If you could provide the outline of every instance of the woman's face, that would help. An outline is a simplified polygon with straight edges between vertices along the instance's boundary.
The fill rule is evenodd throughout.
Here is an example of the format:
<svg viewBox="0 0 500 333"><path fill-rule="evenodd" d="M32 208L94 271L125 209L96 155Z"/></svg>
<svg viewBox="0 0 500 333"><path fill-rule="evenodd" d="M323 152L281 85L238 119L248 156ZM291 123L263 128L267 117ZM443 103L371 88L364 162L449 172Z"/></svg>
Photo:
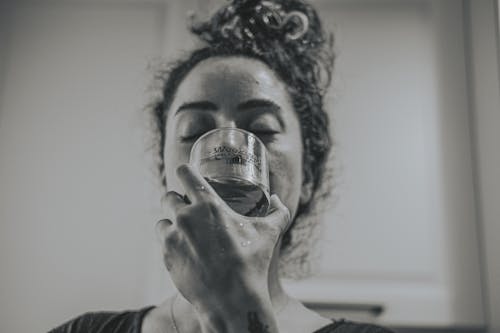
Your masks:
<svg viewBox="0 0 500 333"><path fill-rule="evenodd" d="M222 127L236 127L255 133L264 143L268 151L270 174L270 188L272 193L276 193L294 217L300 200L309 200L310 186L303 184L302 163L302 145L300 125L285 85L268 66L257 60L234 56L232 57L215 57L202 61L191 70L179 86L168 113L164 152L165 172L168 190L185 193L176 174L177 167L188 162L191 148L198 137L210 130Z"/></svg>

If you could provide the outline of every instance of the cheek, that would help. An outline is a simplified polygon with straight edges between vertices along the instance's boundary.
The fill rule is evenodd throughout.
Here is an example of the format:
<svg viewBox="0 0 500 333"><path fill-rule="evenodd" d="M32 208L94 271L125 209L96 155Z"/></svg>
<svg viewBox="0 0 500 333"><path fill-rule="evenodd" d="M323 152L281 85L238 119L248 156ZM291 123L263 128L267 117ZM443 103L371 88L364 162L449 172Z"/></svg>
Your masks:
<svg viewBox="0 0 500 333"><path fill-rule="evenodd" d="M270 183L271 192L276 193L284 204L289 208L292 216L294 216L298 206L302 182L302 163L301 159L302 153L299 148L292 149L288 151L276 151L271 146L268 150L269 154Z"/></svg>
<svg viewBox="0 0 500 333"><path fill-rule="evenodd" d="M274 180L278 180L286 178L290 173L290 169L292 165L292 161L290 157L283 153L278 151L273 151L269 150L269 165L270 175ZM271 184L271 188L273 188L273 184Z"/></svg>
<svg viewBox="0 0 500 333"><path fill-rule="evenodd" d="M175 139L167 134L164 148L164 152L165 174L167 186L167 191L175 191L179 193L183 193L183 188L178 179L176 172L177 168L181 165L189 162L189 157L191 146L190 144L186 144L180 143L175 141Z"/></svg>

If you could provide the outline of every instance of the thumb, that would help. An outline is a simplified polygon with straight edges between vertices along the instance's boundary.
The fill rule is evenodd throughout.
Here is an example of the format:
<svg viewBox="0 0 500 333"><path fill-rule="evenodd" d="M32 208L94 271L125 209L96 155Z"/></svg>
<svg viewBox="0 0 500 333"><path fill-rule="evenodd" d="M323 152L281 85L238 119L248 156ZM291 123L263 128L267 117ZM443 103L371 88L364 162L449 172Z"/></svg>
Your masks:
<svg viewBox="0 0 500 333"><path fill-rule="evenodd" d="M287 228L290 222L291 218L289 209L284 205L276 194L273 194L270 199L270 208L269 213L266 217L266 220L268 220L268 223L278 228L283 233Z"/></svg>

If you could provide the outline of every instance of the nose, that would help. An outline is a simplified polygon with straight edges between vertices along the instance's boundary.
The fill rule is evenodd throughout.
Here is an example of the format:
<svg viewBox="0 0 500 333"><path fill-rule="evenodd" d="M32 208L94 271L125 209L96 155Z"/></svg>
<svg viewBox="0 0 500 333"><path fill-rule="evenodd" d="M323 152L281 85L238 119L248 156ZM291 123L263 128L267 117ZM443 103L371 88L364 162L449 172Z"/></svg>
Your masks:
<svg viewBox="0 0 500 333"><path fill-rule="evenodd" d="M228 127L232 128L236 128L237 126L235 119L226 115L222 115L222 113L216 120L216 127L219 128Z"/></svg>

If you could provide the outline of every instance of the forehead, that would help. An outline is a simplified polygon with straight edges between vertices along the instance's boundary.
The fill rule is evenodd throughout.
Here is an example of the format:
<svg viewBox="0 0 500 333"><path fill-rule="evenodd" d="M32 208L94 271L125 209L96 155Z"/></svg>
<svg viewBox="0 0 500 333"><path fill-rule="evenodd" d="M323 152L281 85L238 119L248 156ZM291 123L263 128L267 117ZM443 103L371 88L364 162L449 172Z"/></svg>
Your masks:
<svg viewBox="0 0 500 333"><path fill-rule="evenodd" d="M284 82L276 75L274 71L261 61L254 59L242 57L230 56L232 57L215 57L204 60L195 66L181 83L177 91L173 105L188 101L199 100L212 100L229 103L236 102L246 99L259 98L270 99L281 104L289 104L289 97Z"/></svg>

